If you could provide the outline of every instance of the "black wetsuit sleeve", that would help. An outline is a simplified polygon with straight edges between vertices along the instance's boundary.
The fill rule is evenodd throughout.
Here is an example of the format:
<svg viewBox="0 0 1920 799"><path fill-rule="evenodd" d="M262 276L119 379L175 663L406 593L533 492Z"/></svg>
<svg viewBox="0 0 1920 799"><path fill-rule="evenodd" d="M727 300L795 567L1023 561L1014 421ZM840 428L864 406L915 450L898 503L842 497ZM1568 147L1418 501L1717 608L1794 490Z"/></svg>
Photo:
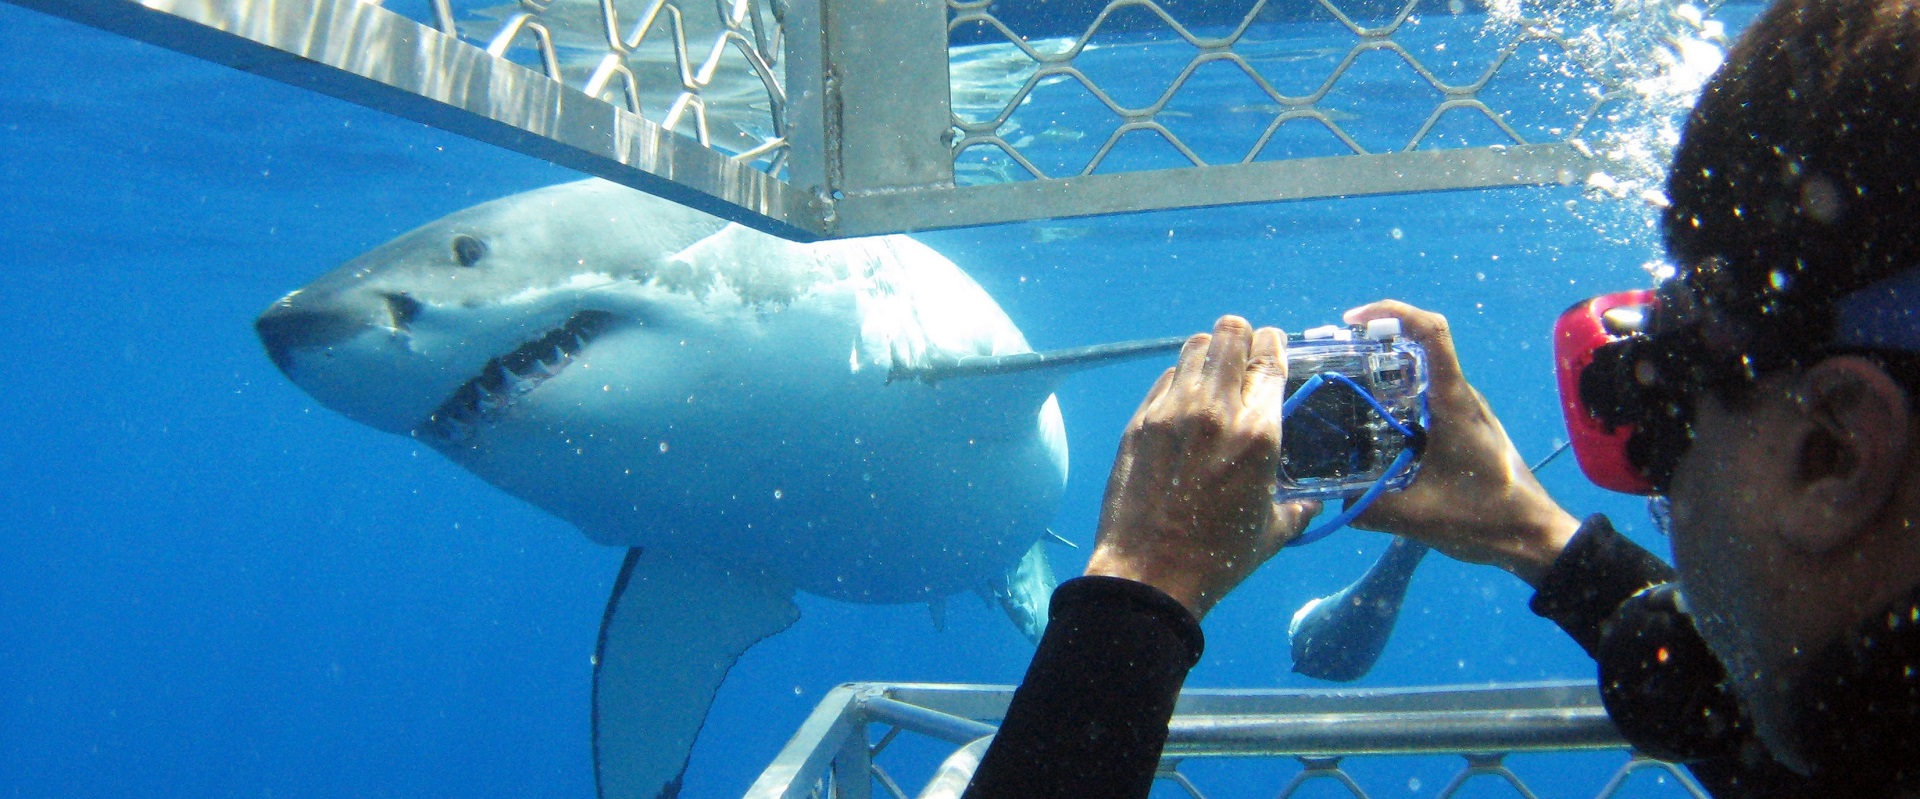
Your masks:
<svg viewBox="0 0 1920 799"><path fill-rule="evenodd" d="M1623 736L1643 754L1687 764L1698 781L1716 798L1806 796L1802 779L1769 760L1755 743L1733 697L1723 687L1725 672L1687 616L1674 585L1672 568L1617 533L1603 516L1589 517L1543 579L1530 605L1534 612L1555 622L1598 661L1600 692L1610 717Z"/></svg>
<svg viewBox="0 0 1920 799"><path fill-rule="evenodd" d="M1150 790L1177 696L1186 676L1202 654L1203 640L1198 622L1185 607L1162 592L1142 583L1110 577L1081 577L1061 584L1052 597L1049 625L1002 724L964 796L968 799L1047 799L1053 797L1146 797Z"/></svg>
<svg viewBox="0 0 1920 799"><path fill-rule="evenodd" d="M1604 626L1633 595L1648 587L1675 579L1673 568L1616 532L1606 517L1598 514L1588 517L1543 578L1529 606L1534 613L1556 623L1596 660Z"/></svg>

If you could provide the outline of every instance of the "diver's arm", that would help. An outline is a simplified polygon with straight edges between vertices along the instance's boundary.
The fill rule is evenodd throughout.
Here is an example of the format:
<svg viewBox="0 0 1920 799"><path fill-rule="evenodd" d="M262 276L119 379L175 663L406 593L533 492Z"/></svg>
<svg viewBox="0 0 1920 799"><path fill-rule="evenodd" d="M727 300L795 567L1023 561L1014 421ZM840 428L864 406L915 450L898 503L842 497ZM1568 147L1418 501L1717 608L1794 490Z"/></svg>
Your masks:
<svg viewBox="0 0 1920 799"><path fill-rule="evenodd" d="M1671 567L1616 532L1604 515L1588 516L1536 583L1537 590L1529 605L1533 612L1556 623L1597 660L1603 625L1635 594L1651 586L1672 581L1675 575Z"/></svg>
<svg viewBox="0 0 1920 799"><path fill-rule="evenodd" d="M1671 567L1613 530L1605 516L1590 516L1541 579L1530 609L1560 626L1598 662L1601 695L1613 723L1640 754L1685 763L1701 785L1719 799L1768 797L1775 799L1813 795L1802 778L1767 759L1755 741L1734 697L1723 688L1725 673L1684 611Z"/></svg>
<svg viewBox="0 0 1920 799"><path fill-rule="evenodd" d="M1062 584L1053 596L1049 626L1003 723L965 795L966 799L1050 799L1054 797L1147 797L1179 690L1202 651L1203 640L1197 619L1179 602L1145 583L1110 577L1083 577Z"/></svg>
<svg viewBox="0 0 1920 799"><path fill-rule="evenodd" d="M966 795L972 799L1076 797L1144 797L1148 794L1180 686L1202 651L1198 619L1305 527L1318 503L1275 503L1273 493L1281 433L1280 413L1286 379L1285 338L1276 328L1253 329L1239 317L1222 317L1210 335L1196 335L1150 390L1126 429L1109 479L1095 547L1084 577L1064 583L1053 596L1049 624L1032 664Z"/></svg>
<svg viewBox="0 0 1920 799"><path fill-rule="evenodd" d="M1226 316L1218 320L1212 334L1196 334L1184 346L1176 366L1164 372L1148 393L1127 426L1107 484L1096 542L1085 574L1132 579L1158 588L1199 617L1300 533L1321 507L1317 501L1276 503L1274 494L1279 463L1287 366L1284 334L1274 328L1253 329L1240 317Z"/></svg>

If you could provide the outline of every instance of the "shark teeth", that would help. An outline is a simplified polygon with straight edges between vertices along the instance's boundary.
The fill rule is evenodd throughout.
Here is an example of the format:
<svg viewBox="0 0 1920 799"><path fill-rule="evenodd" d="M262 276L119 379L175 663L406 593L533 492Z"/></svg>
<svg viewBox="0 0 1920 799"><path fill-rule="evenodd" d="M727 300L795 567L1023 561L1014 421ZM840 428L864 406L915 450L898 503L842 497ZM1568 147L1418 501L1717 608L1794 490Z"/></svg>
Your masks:
<svg viewBox="0 0 1920 799"><path fill-rule="evenodd" d="M457 443L468 439L476 429L497 419L511 409L517 400L564 370L581 349L612 325L613 315L598 311L577 312L560 326L504 355L491 359L479 370L479 374L462 385L416 429L417 435L448 443Z"/></svg>

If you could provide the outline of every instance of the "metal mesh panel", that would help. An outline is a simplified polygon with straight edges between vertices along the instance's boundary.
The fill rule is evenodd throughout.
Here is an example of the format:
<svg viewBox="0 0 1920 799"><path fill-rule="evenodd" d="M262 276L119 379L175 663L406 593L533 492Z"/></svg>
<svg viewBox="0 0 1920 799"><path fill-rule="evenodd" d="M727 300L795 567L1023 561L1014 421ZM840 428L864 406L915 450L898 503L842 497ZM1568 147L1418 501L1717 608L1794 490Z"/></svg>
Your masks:
<svg viewBox="0 0 1920 799"><path fill-rule="evenodd" d="M1291 758L1299 769L1277 785L1277 792L1262 790L1258 795L1281 799L1305 799L1309 797L1348 797L1366 799L1386 795L1425 795L1417 778L1396 780L1387 785L1377 778L1369 780L1374 790L1362 786L1367 775L1355 775L1346 770L1367 758L1317 757ZM1577 795L1603 799L1710 799L1688 774L1674 764L1627 754L1595 793ZM1433 795L1437 799L1473 796L1507 796L1528 799L1571 794L1538 791L1507 765L1507 753L1462 753L1449 757L1451 774ZM1165 793L1196 799L1211 799L1201 782L1187 776L1174 764L1164 764L1156 778Z"/></svg>
<svg viewBox="0 0 1920 799"><path fill-rule="evenodd" d="M536 70L586 94L614 104L770 173L779 170L787 151L783 52L785 3L774 0L525 0L492 5L479 0L430 0L425 8L409 9L397 2L389 7L482 48L492 57L504 58Z"/></svg>
<svg viewBox="0 0 1920 799"><path fill-rule="evenodd" d="M1592 796L1596 799L1704 799L1708 796L1682 768L1634 754L1614 731L1590 683L1540 683L1472 688L1376 689L1325 691L1186 691L1177 707L1156 781L1155 797L1273 796L1282 799L1429 795L1444 799L1491 796ZM749 799L907 797L954 799L964 791L1013 692L1004 686L850 684L832 691L748 792Z"/></svg>
<svg viewBox="0 0 1920 799"><path fill-rule="evenodd" d="M1148 169L1439 149L1569 143L1591 156L1586 139L1645 99L1648 73L1667 66L1651 50L1682 38L1721 38L1706 9L1651 2L1488 3L1489 14L1462 17L1463 0L1452 0L1451 10L1414 0L1369 15L1334 0L1256 0L1231 23L1190 26L1155 0L1115 0L1102 8L1077 37L1029 40L993 14L994 0L948 0L953 37L993 42L955 48L953 73L956 180L963 185L1056 178ZM1425 109L1418 116L1386 119L1369 112L1388 103ZM1178 52L1188 53L1183 67L1155 75L1143 62L1179 62ZM1150 86L1149 94L1115 88L1120 83Z"/></svg>
<svg viewBox="0 0 1920 799"><path fill-rule="evenodd" d="M1672 0L1115 0L1096 9L1071 0L1059 7L1094 11L1074 38L1029 39L984 0L525 0L490 6L475 0L7 0L473 137L638 188L785 237L812 239L1118 213L1316 198L1583 182L1619 199L1655 198L1675 115L1691 92L1667 73L1695 69L1686 47L1724 43L1705 10ZM1244 9L1223 22L1182 19L1181 2Z"/></svg>

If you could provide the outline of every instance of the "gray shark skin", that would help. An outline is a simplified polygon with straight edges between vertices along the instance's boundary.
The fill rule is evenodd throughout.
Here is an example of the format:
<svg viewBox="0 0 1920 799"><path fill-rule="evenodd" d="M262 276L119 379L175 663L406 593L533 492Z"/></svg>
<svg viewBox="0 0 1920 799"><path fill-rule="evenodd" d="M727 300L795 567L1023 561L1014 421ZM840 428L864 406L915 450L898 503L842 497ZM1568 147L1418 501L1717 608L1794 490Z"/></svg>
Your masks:
<svg viewBox="0 0 1920 799"><path fill-rule="evenodd" d="M1427 545L1405 538L1396 538L1360 579L1332 595L1308 601L1294 613L1289 628L1293 672L1322 680L1348 682L1366 675L1380 656L1391 635L1415 569L1430 549Z"/></svg>
<svg viewBox="0 0 1920 799"><path fill-rule="evenodd" d="M1427 544L1397 536L1361 578L1334 594L1307 601L1293 614L1289 628L1290 645L1294 672L1319 679L1349 683L1366 675L1382 653L1392 632L1416 567L1430 550ZM1528 469L1535 474L1554 461L1572 445L1564 441Z"/></svg>
<svg viewBox="0 0 1920 799"><path fill-rule="evenodd" d="M370 427L419 440L487 482L573 524L596 543L631 548L605 616L595 674L595 752L602 796L670 796L725 670L750 646L796 620L795 590L858 603L934 602L959 591L976 590L1003 605L1029 636L1040 632L1053 579L1040 543L1065 484L1067 460L1063 423L1051 391L1059 375L1045 372L927 382L889 378L946 363L1031 352L1023 336L992 299L949 260L909 238L896 236L799 246L613 184L590 180L527 192L454 213L362 255L273 304L255 324L267 353L291 381L322 404Z"/></svg>

